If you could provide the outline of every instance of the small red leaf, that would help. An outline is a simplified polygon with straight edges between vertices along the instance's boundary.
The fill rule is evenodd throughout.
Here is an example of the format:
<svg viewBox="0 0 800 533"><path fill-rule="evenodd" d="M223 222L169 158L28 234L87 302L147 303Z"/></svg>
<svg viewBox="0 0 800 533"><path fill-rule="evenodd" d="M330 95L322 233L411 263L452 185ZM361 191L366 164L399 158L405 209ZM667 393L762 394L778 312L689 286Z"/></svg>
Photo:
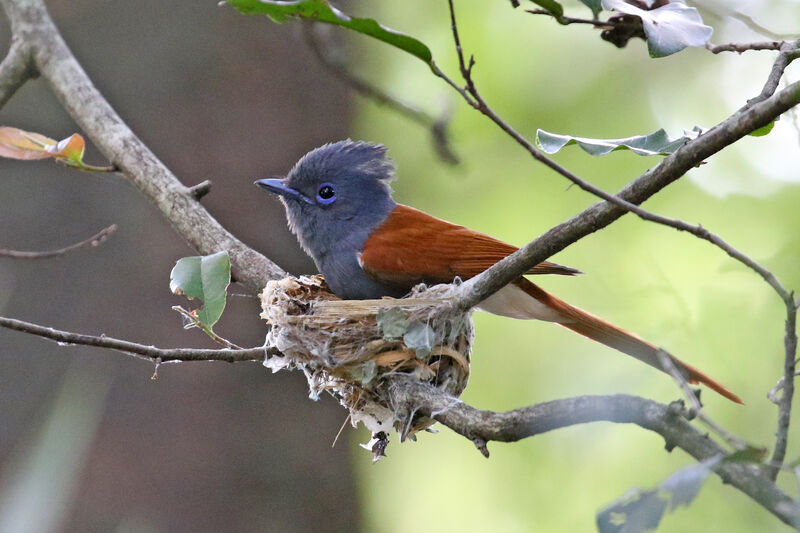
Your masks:
<svg viewBox="0 0 800 533"><path fill-rule="evenodd" d="M24 131L17 128L9 127L0 127L0 157L25 160L33 160L53 157L53 154L47 152L46 147L57 144L57 141L39 134Z"/></svg>
<svg viewBox="0 0 800 533"><path fill-rule="evenodd" d="M85 149L85 142L82 136L76 133L58 142L47 147L46 151L56 157L60 157L68 159L78 163L82 163L83 154Z"/></svg>

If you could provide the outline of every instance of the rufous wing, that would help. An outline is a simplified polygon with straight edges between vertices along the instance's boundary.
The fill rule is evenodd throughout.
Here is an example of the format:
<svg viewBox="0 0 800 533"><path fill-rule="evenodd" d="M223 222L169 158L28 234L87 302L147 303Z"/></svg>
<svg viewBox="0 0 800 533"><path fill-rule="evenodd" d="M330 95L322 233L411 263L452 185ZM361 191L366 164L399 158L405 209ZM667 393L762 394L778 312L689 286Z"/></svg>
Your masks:
<svg viewBox="0 0 800 533"><path fill-rule="evenodd" d="M417 283L450 283L457 276L463 280L476 276L505 257L515 252L518 248L482 233L445 221L408 206L398 205L387 218L370 236L364 246L360 259L364 271L376 281L392 285L410 288ZM578 270L549 262L543 262L532 268L527 274L547 274L576 275Z"/></svg>
<svg viewBox="0 0 800 533"><path fill-rule="evenodd" d="M381 225L368 237L360 257L361 265L367 275L382 283L409 290L417 283L449 283L457 276L463 279L474 277L518 249L484 234L445 221L404 205L398 205ZM481 303L481 307L492 313L518 318L531 318L555 322L582 335L632 356L662 371L658 348L638 337L549 294L525 278L520 278ZM701 382L733 402L742 403L741 399L711 377L670 355L671 360L690 382ZM549 274L576 275L578 270L544 261L525 274Z"/></svg>

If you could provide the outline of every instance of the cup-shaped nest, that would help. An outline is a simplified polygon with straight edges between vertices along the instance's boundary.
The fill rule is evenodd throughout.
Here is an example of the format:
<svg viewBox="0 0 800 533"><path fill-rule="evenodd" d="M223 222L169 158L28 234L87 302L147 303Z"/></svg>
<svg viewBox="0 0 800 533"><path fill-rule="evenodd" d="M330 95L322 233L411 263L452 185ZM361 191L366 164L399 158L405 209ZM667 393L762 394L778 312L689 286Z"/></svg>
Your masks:
<svg viewBox="0 0 800 533"><path fill-rule="evenodd" d="M362 421L372 432L374 442L371 448L378 458L382 454L393 426L400 431L403 438L429 426L433 421L416 413L416 409L404 409L402 414L389 402L386 388L393 375L405 374L431 384L456 397L464 391L469 375L469 359L473 336L471 313L456 310L449 304L454 286L416 287L408 297L400 299L385 298L377 300L342 300L332 294L321 276L303 277L269 281L261 295L263 317L271 327L266 339L267 358L263 364L273 370L300 368L308 379L311 397L316 399L323 390L329 392L349 410L353 426Z"/></svg>

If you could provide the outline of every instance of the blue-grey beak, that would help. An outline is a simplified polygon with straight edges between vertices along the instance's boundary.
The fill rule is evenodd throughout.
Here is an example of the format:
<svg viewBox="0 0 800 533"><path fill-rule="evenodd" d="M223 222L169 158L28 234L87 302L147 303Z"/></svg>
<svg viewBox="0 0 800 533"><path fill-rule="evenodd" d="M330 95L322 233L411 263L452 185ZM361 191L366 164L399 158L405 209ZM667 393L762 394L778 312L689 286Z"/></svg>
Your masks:
<svg viewBox="0 0 800 533"><path fill-rule="evenodd" d="M267 178L265 179L260 179L255 181L254 184L271 192L288 198L300 200L308 202L307 198L298 191L286 185L284 179L278 178Z"/></svg>

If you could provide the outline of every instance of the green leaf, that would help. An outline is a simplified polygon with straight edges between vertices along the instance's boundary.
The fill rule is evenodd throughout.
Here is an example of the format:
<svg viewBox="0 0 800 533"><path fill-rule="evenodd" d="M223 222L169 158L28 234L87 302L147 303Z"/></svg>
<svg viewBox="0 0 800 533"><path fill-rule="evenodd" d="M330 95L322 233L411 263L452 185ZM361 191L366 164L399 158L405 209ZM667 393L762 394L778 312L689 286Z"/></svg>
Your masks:
<svg viewBox="0 0 800 533"><path fill-rule="evenodd" d="M672 138L662 129L648 135L617 139L598 139L577 137L550 133L540 129L537 132L536 142L542 150L549 154L556 153L565 146L576 144L591 155L600 156L619 150L629 150L639 155L645 156L654 155L667 155L672 153L687 142L694 139L703 132L702 128L696 127L690 131L685 131L683 136L676 138Z"/></svg>
<svg viewBox="0 0 800 533"><path fill-rule="evenodd" d="M689 506L696 497L704 482L710 474L713 467L720 462L721 458L717 457L682 469L676 472L661 484L659 488L663 492L665 492L670 501L669 511L673 511L680 506Z"/></svg>
<svg viewBox="0 0 800 533"><path fill-rule="evenodd" d="M600 533L636 533L656 529L667 509L667 502L660 497L657 490L644 491L634 489L608 507L600 511L596 517L596 523Z"/></svg>
<svg viewBox="0 0 800 533"><path fill-rule="evenodd" d="M648 45L648 49L651 57L663 57L677 52L689 46L706 46L713 32L712 28L704 24L697 9L678 2L672 2L651 10L642 9L622 0L602 0L602 5L604 9L616 11L641 18Z"/></svg>
<svg viewBox="0 0 800 533"><path fill-rule="evenodd" d="M696 497L704 482L723 457L719 456L679 470L654 489L647 490L633 489L619 499L597 513L596 520L599 533L638 533L656 529L667 510L671 512L681 506L688 506Z"/></svg>
<svg viewBox="0 0 800 533"><path fill-rule="evenodd" d="M563 7L559 3L554 0L530 0L552 14L559 19L563 16Z"/></svg>
<svg viewBox="0 0 800 533"><path fill-rule="evenodd" d="M211 255L186 257L178 260L170 275L170 288L173 293L202 300L205 304L199 309L194 312L199 322L210 328L218 321L225 307L227 288L230 282L230 260L227 252L223 251Z"/></svg>
<svg viewBox="0 0 800 533"><path fill-rule="evenodd" d="M435 344L435 331L428 325L421 322L414 322L409 325L407 332L403 336L403 343L410 349L415 349L417 358L425 358L431 351Z"/></svg>
<svg viewBox="0 0 800 533"><path fill-rule="evenodd" d="M736 451L725 458L725 462L736 462L757 463L761 463L766 456L767 452L766 448L749 445L744 448Z"/></svg>
<svg viewBox="0 0 800 533"><path fill-rule="evenodd" d="M595 19L602 10L601 0L580 0L583 4L587 6L592 12Z"/></svg>
<svg viewBox="0 0 800 533"><path fill-rule="evenodd" d="M394 339L402 337L408 329L409 322L407 313L402 309L398 307L384 309L380 309L377 314L377 323L378 329L382 334L385 339Z"/></svg>
<svg viewBox="0 0 800 533"><path fill-rule="evenodd" d="M773 121L768 124L762 127L755 130L748 135L756 137L764 136L770 133L774 127L776 121Z"/></svg>
<svg viewBox="0 0 800 533"><path fill-rule="evenodd" d="M373 360L368 360L361 364L354 367L349 371L351 379L357 381L363 385L368 385L377 375L377 363Z"/></svg>
<svg viewBox="0 0 800 533"><path fill-rule="evenodd" d="M298 0L290 1L268 0L227 0L228 3L244 14L263 14L268 16L277 23L284 23L292 18L299 18L341 26L372 37L398 48L422 60L428 64L432 64L432 55L430 49L422 42L408 35L392 30L381 25L373 19L350 17L329 4L326 0Z"/></svg>

